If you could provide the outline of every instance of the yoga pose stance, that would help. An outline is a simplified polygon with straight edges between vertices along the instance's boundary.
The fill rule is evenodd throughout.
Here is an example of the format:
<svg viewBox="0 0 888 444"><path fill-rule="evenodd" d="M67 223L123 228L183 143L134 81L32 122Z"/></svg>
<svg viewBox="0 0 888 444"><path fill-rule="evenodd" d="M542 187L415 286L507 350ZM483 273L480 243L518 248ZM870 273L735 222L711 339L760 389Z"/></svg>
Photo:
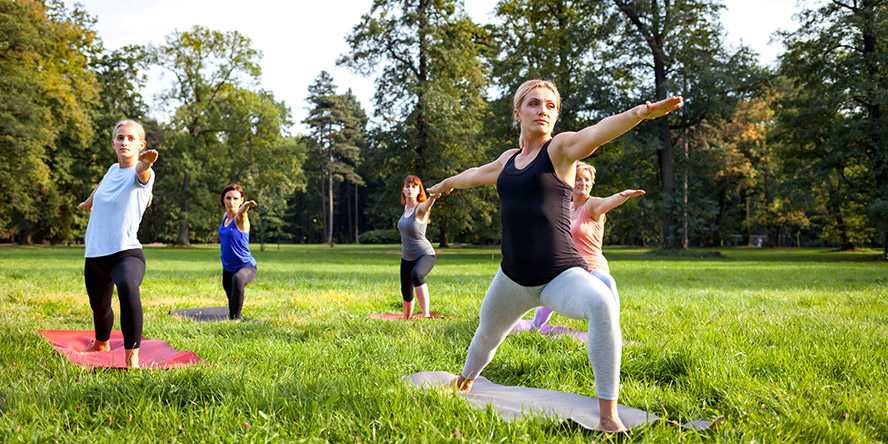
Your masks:
<svg viewBox="0 0 888 444"><path fill-rule="evenodd" d="M585 261L589 272L607 285L610 290L619 312L619 297L615 281L610 274L608 263L602 253L602 249L606 216L609 211L621 205L631 198L642 196L646 193L642 190L627 189L606 198L594 197L590 196L591 189L594 185L596 171L594 167L584 162L577 163L575 184L572 197L571 226L571 236L578 251ZM552 309L548 307L538 307L532 322L532 328L537 330L546 325L552 314Z"/></svg>
<svg viewBox="0 0 888 444"><path fill-rule="evenodd" d="M401 239L401 245L402 257L400 267L400 277L404 319L411 319L413 312L414 291L424 318L430 318L430 300L429 287L425 282L425 278L436 263L436 255L433 247L426 237L426 231L430 218L430 211L435 202L436 196L428 196L420 179L416 176L408 175L402 183L400 202L404 207L404 211L397 224Z"/></svg>
<svg viewBox="0 0 888 444"><path fill-rule="evenodd" d="M114 321L114 316L111 305L113 287L116 286L121 310L121 328L123 332L126 366L132 368L139 368L138 354L143 327L143 315L140 297L140 286L145 273L145 258L137 234L142 215L150 203L155 176L151 167L158 157L158 152L152 149L146 150L145 131L138 122L131 120L122 120L115 125L112 142L118 161L109 168L97 187L79 207L91 211L85 236L85 258L84 275L95 327L95 341L89 351L110 351L110 336Z"/></svg>
<svg viewBox="0 0 888 444"><path fill-rule="evenodd" d="M542 304L572 318L588 320L589 339L587 344L600 404L601 429L607 431L626 430L617 413L621 341L617 307L606 285L586 271L586 264L574 246L570 234L570 199L575 177L575 162L589 156L600 146L628 131L642 121L665 115L681 106L682 99L677 97L640 105L576 132L563 132L553 136L552 129L560 113L561 100L555 85L548 81L530 80L521 85L514 96L513 118L520 126L519 148L506 150L497 160L448 178L428 190L432 195L494 183L500 198L502 225L502 261L481 306L479 325L469 347L464 368L455 383L460 391L469 391L472 383L494 356L496 349L525 312Z"/></svg>
<svg viewBox="0 0 888 444"><path fill-rule="evenodd" d="M221 200L226 210L218 229L222 269L222 283L228 299L229 315L229 320L242 320L241 310L243 305L245 286L255 279L257 273L256 260L252 257L249 247L249 238L250 224L248 214L249 209L257 207L256 201L251 200L245 201L244 191L239 184L231 184L224 189L221 196Z"/></svg>

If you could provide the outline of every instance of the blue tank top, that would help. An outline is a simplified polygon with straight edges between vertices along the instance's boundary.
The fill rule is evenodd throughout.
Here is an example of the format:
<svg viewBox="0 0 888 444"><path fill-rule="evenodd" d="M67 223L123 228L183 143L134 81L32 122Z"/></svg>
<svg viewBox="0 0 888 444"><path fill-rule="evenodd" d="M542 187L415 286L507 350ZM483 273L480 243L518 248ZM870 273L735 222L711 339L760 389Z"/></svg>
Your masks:
<svg viewBox="0 0 888 444"><path fill-rule="evenodd" d="M235 221L233 219L226 227L225 222L226 218L224 215L218 231L220 245L222 266L226 271L235 272L245 266L249 266L256 267L256 261L252 256L249 247L249 234L239 230Z"/></svg>

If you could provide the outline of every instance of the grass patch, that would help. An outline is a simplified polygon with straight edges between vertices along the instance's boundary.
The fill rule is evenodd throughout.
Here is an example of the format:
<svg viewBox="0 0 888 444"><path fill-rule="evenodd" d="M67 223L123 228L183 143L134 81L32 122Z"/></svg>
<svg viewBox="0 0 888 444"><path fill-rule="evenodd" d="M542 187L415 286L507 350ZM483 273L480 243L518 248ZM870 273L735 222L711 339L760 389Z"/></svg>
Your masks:
<svg viewBox="0 0 888 444"><path fill-rule="evenodd" d="M68 364L35 332L39 329L90 329L91 316L83 284L82 248L0 247L0 442L82 441L490 442L587 442L600 436L537 418L508 424L489 411L477 411L450 395L412 390L401 382L402 376L421 370L459 371L476 325L481 299L500 261L497 248L446 248L429 277L433 309L449 316L441 321L404 323L368 319L366 314L398 308L398 246L283 246L257 251L258 277L247 289L244 315L261 322L202 324L169 315L171 309L225 305L217 247L146 248L147 272L142 288L146 337L164 339L177 348L195 351L208 362L204 366L168 371L88 371ZM621 402L679 422L722 415L726 418L716 429L702 434L683 432L665 421L635 432L627 441L751 441L888 442L888 264L872 260L878 251L721 249L718 257L703 249L678 257L636 248L609 248L605 250L622 295L621 319L624 338ZM498 383L526 385L594 395L594 380L584 347L566 338L554 340L523 334L508 338L483 374ZM553 322L582 330L584 323L556 316Z"/></svg>

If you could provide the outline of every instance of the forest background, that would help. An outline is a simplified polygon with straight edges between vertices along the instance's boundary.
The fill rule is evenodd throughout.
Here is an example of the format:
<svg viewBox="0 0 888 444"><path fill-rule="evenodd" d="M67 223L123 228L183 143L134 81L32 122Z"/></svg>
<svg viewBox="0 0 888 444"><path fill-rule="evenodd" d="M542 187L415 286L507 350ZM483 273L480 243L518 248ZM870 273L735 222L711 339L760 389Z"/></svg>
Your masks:
<svg viewBox="0 0 888 444"><path fill-rule="evenodd" d="M346 37L348 48L337 64L374 79L373 112L369 115L348 85L337 85L328 71L317 72L305 103L285 103L261 85L262 55L245 34L197 26L169 34L162 44L106 49L92 17L83 7L58 1L2 0L0 6L0 187L0 239L20 243L81 243L89 213L76 209L116 158L110 146L112 125L122 117L144 122L150 147L160 150L153 204L145 214L139 236L142 241L181 244L213 242L222 211L218 194L228 182L240 182L261 207L254 215L254 242L397 243L398 192L404 175L417 174L429 185L468 167L487 162L517 142L511 111L512 92L527 78L553 79L565 100L556 131L576 130L642 102L677 94L685 97L685 108L666 119L644 123L628 135L601 148L589 161L599 170L594 195L608 195L626 188L644 188L648 196L625 205L607 226L607 243L677 248L738 245L863 247L881 245L888 260L888 4L881 0L806 1L795 17L799 28L774 35L785 48L774 65L763 66L749 47L728 45L721 21L724 5L717 0L635 1L500 0L490 25L471 20L462 2L451 0L375 0ZM496 244L500 232L495 190L487 188L452 194L436 208L429 234L442 246L457 243ZM144 89L150 70L161 69L171 78L160 97L166 113L150 110ZM307 117L295 123L292 108L308 108Z"/></svg>

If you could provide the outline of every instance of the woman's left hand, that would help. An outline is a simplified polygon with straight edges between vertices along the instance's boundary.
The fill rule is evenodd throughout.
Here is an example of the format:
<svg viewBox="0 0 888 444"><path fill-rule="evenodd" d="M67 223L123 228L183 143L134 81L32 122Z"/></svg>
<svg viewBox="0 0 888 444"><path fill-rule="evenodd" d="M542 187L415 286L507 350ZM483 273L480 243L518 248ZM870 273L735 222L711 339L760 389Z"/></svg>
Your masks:
<svg viewBox="0 0 888 444"><path fill-rule="evenodd" d="M646 120L655 119L666 115L683 106L683 98L680 96L674 96L654 103L648 102L644 105L644 110L641 111L641 118Z"/></svg>
<svg viewBox="0 0 888 444"><path fill-rule="evenodd" d="M643 190L628 189L618 193L623 197L628 198L639 197L644 195L647 193Z"/></svg>
<svg viewBox="0 0 888 444"><path fill-rule="evenodd" d="M143 163L147 167L149 167L155 163L159 155L158 151L153 149L149 149L142 152L139 157L139 161Z"/></svg>

